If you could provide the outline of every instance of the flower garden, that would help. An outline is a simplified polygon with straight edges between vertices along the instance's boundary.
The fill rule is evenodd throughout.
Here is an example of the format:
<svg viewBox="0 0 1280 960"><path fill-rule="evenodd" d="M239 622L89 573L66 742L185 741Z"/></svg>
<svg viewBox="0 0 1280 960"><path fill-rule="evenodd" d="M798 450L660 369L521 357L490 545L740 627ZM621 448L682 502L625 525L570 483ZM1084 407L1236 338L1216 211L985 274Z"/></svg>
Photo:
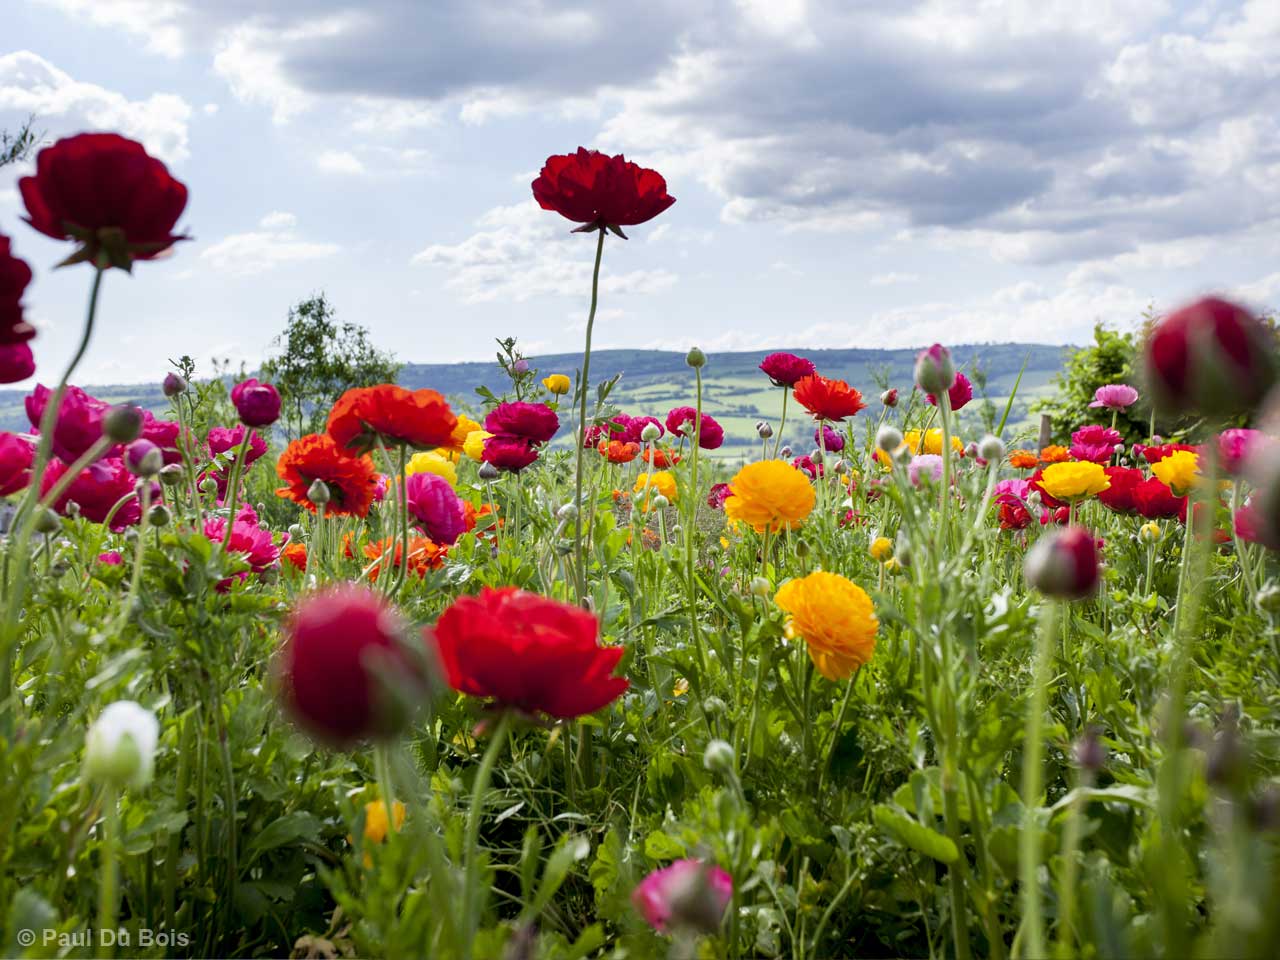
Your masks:
<svg viewBox="0 0 1280 960"><path fill-rule="evenodd" d="M104 403L74 384L77 365L113 317L110 290L118 270L145 276L183 253L186 188L138 144L113 134L81 134L46 147L18 186L31 228L68 244L59 282L87 286L81 346L65 371L37 367L39 340L22 309L31 274L18 238L0 235L0 382L42 378L26 400L30 430L0 434L0 761L0 911L7 954L24 956L575 957L1272 957L1280 931L1280 654L1275 550L1280 549L1277 341L1272 325L1226 299L1203 299L1163 316L1146 337L1135 383L1098 383L1092 421L1043 445L1010 429L964 436L973 384L941 344L920 352L913 379L871 398L791 352L760 357L779 404L746 463L716 457L725 434L702 398L703 351L690 348L685 396L670 409L618 411L589 369L602 262L625 255L625 236L675 203L659 173L585 149L546 160L532 199L578 234L594 266L580 370L544 370L512 350L506 391L462 399L386 384L354 384L328 409L323 433L282 437L280 392L258 379L197 378L187 365L164 376L167 412ZM1121 412L1151 411L1138 443L1116 428ZM783 443L802 422L805 450Z"/></svg>

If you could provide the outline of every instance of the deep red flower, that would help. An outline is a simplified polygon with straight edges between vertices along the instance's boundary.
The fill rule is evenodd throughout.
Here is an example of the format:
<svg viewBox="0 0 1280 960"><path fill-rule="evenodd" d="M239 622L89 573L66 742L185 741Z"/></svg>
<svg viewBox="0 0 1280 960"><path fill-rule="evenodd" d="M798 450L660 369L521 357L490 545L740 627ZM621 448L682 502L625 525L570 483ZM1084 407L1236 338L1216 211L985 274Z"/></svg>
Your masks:
<svg viewBox="0 0 1280 960"><path fill-rule="evenodd" d="M523 439L533 444L542 444L551 440L559 428L559 416L545 404L526 402L504 402L494 408L485 418L484 429L493 435L505 435Z"/></svg>
<svg viewBox="0 0 1280 960"><path fill-rule="evenodd" d="M1006 500L998 503L999 525L1001 529L1010 530L1020 530L1030 526L1032 519L1031 515L1023 504L1015 500Z"/></svg>
<svg viewBox="0 0 1280 960"><path fill-rule="evenodd" d="M567 719L595 712L620 696L629 686L627 679L612 675L625 650L621 647L600 647L597 641L599 624L595 616L580 608L511 587L496 589L485 587L478 597L463 596L446 609L429 635L433 635L449 684L459 692L495 700L500 706Z"/></svg>
<svg viewBox="0 0 1280 960"><path fill-rule="evenodd" d="M803 378L794 385L794 397L817 420L841 422L847 417L854 416L866 406L859 391L843 381L814 374Z"/></svg>
<svg viewBox="0 0 1280 960"><path fill-rule="evenodd" d="M674 435L690 437L694 434L697 411L694 407L684 406L672 409L667 415L665 421L666 429ZM710 414L703 413L701 417L701 427L699 433L699 446L703 449L718 449L724 442L724 430Z"/></svg>
<svg viewBox="0 0 1280 960"><path fill-rule="evenodd" d="M710 489L707 499L707 505L713 509L722 509L725 501L733 494L731 487L728 483L715 483Z"/></svg>
<svg viewBox="0 0 1280 960"><path fill-rule="evenodd" d="M34 454L33 443L10 432L0 432L0 496L7 496L23 489L31 482L31 467Z"/></svg>
<svg viewBox="0 0 1280 960"><path fill-rule="evenodd" d="M571 221L582 224L575 233L607 228L625 238L619 227L644 223L654 218L676 202L668 193L665 179L657 172L626 161L622 155L610 156L580 147L575 154L550 156L532 186L533 196L543 209L555 211Z"/></svg>
<svg viewBox="0 0 1280 960"><path fill-rule="evenodd" d="M1142 471L1134 468L1114 466L1104 468L1111 485L1098 494L1098 499L1105 507L1114 512L1124 514L1132 513L1137 509L1133 497L1133 488L1145 479Z"/></svg>
<svg viewBox="0 0 1280 960"><path fill-rule="evenodd" d="M277 461L277 472L286 485L276 490L276 494L316 512L318 507L307 497L312 483L317 480L323 481L329 489L330 499L326 507L326 515L351 515L364 517L372 504L377 475L372 460L367 456L351 456L327 434L310 434L291 442Z"/></svg>
<svg viewBox="0 0 1280 960"><path fill-rule="evenodd" d="M517 473L530 465L537 460L538 452L527 439L506 435L489 437L485 439L482 454L483 461L492 465L500 470Z"/></svg>
<svg viewBox="0 0 1280 960"><path fill-rule="evenodd" d="M1055 534L1047 534L1041 537L1028 553L1025 564L1025 572L1028 583L1048 596L1066 599L1084 599L1095 592L1100 580L1100 560L1096 538L1089 530L1079 526L1070 526Z"/></svg>
<svg viewBox="0 0 1280 960"><path fill-rule="evenodd" d="M236 409L242 423L250 427L264 427L272 425L279 417L281 406L281 397L273 385L259 382L256 378L249 378L235 385L231 391L230 398Z"/></svg>
<svg viewBox="0 0 1280 960"><path fill-rule="evenodd" d="M1134 457L1141 457L1151 464L1157 463L1174 453L1180 451L1199 452L1199 447L1194 445L1175 443L1151 445L1134 444Z"/></svg>
<svg viewBox="0 0 1280 960"><path fill-rule="evenodd" d="M279 664L280 688L286 709L312 736L338 747L349 747L362 741L392 737L403 728L414 705L413 692L420 692L423 666L407 646L408 632L398 613L377 593L365 586L348 583L335 585L299 600L286 625Z"/></svg>
<svg viewBox="0 0 1280 960"><path fill-rule="evenodd" d="M187 187L170 175L164 163L148 155L141 144L111 133L86 133L60 140L37 155L35 176L20 179L18 185L28 212L27 222L40 232L55 239L73 239L81 245L65 263L87 262L129 270L134 260L151 260L187 237L172 232L187 203Z"/></svg>
<svg viewBox="0 0 1280 960"><path fill-rule="evenodd" d="M21 299L32 278L32 272L24 261L12 255L10 247L10 238L0 234L0 346L25 342L35 337L35 328L25 321Z"/></svg>
<svg viewBox="0 0 1280 960"><path fill-rule="evenodd" d="M1043 469L1042 467L1028 477L1027 481L1030 489L1038 493L1041 499L1042 506L1052 509L1067 505L1064 501L1056 499L1045 490L1041 483L1043 476Z"/></svg>
<svg viewBox="0 0 1280 960"><path fill-rule="evenodd" d="M1137 512L1146 519L1154 519L1177 518L1185 521L1187 509L1187 498L1175 496L1170 488L1155 476L1135 483L1131 488L1132 501Z"/></svg>
<svg viewBox="0 0 1280 960"><path fill-rule="evenodd" d="M952 410L957 411L971 401L973 396L972 384L964 373L957 372L953 383L947 392ZM928 393L925 398L929 404L937 406L937 398L933 393Z"/></svg>
<svg viewBox="0 0 1280 960"><path fill-rule="evenodd" d="M109 405L74 385L67 385L59 409L53 435L52 448L55 455L65 463L72 463L91 448L103 435L103 418ZM46 408L52 400L53 391L39 383L25 400L26 413L33 428L38 429Z"/></svg>
<svg viewBox="0 0 1280 960"><path fill-rule="evenodd" d="M76 502L81 516L95 523L104 523L113 506L121 499L134 493L137 479L126 467L122 459L114 457L96 461L84 469L52 504L53 510L65 515L69 502ZM141 506L137 496L131 496L112 518L111 529L118 532L139 522L141 518ZM55 460L50 462L41 480L41 494L45 495L68 470L68 465ZM153 485L153 491L158 491L158 485Z"/></svg>
<svg viewBox="0 0 1280 960"><path fill-rule="evenodd" d="M765 373L776 387L794 387L799 380L815 374L816 370L812 361L790 353L780 352L767 355L758 366Z"/></svg>
<svg viewBox="0 0 1280 960"><path fill-rule="evenodd" d="M1201 299L1170 314L1157 324L1146 343L1145 362L1147 376L1158 410L1224 416L1253 411L1277 380L1276 339L1272 331L1242 306L1213 297Z"/></svg>
<svg viewBox="0 0 1280 960"><path fill-rule="evenodd" d="M439 393L430 389L409 390L389 383L370 387L353 388L345 392L332 407L326 429L339 445L356 452L366 452L382 442L392 445L403 443L418 449L429 449L453 446L457 418Z"/></svg>
<svg viewBox="0 0 1280 960"><path fill-rule="evenodd" d="M1280 538L1272 525L1267 523L1257 504L1251 499L1236 509L1233 518L1234 530L1243 541L1254 543L1259 543L1273 550L1280 550Z"/></svg>
<svg viewBox="0 0 1280 960"><path fill-rule="evenodd" d="M11 344L0 344L0 383L16 383L27 379L35 374L35 365L33 353L27 343L13 343Z"/></svg>

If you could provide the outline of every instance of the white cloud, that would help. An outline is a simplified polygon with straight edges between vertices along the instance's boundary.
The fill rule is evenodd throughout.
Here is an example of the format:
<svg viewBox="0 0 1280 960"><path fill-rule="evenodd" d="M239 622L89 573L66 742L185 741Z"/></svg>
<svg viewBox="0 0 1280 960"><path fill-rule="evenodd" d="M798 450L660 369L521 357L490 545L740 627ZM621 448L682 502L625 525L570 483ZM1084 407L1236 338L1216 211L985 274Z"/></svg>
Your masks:
<svg viewBox="0 0 1280 960"><path fill-rule="evenodd" d="M359 175L365 173L365 167L359 158L349 151L325 150L317 158L317 167L323 172L332 174L351 175Z"/></svg>
<svg viewBox="0 0 1280 960"><path fill-rule="evenodd" d="M491 209L478 220L479 231L457 244L431 244L413 257L412 262L447 269L445 286L458 292L463 302L507 301L516 302L546 295L580 297L589 288L592 268L590 244L580 235L566 233L566 222L528 202ZM679 280L676 274L664 269L615 272L607 263L601 272L600 289L611 294L656 293L670 288Z"/></svg>
<svg viewBox="0 0 1280 960"><path fill-rule="evenodd" d="M340 245L303 239L295 230L296 218L290 213L276 211L263 217L259 225L262 229L228 236L202 251L200 257L216 271L235 276L248 276L264 273L281 266L329 258L340 252Z"/></svg>
<svg viewBox="0 0 1280 960"><path fill-rule="evenodd" d="M919 274L908 272L888 272L872 276L869 281L872 286L885 286L916 283L920 280Z"/></svg>
<svg viewBox="0 0 1280 960"><path fill-rule="evenodd" d="M140 140L150 152L169 162L181 161L188 156L188 124L193 110L184 99L174 94L157 93L144 100L130 100L122 94L92 83L77 80L42 57L30 51L22 50L0 56L0 110L37 115L42 126L51 133L78 132L84 128L113 130Z"/></svg>
<svg viewBox="0 0 1280 960"><path fill-rule="evenodd" d="M144 38L148 50L172 58L180 56L185 49L181 20L185 10L184 4L175 0L37 0L42 3L59 9L74 19L87 20L96 25L123 29Z"/></svg>

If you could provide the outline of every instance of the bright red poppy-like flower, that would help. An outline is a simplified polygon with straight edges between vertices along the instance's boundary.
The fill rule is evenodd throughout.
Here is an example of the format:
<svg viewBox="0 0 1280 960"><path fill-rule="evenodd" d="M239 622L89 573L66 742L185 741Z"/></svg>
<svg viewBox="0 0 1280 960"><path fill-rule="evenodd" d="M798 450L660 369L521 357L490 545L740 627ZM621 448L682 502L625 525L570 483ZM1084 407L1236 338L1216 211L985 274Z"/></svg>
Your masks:
<svg viewBox="0 0 1280 960"><path fill-rule="evenodd" d="M545 404L526 402L506 402L498 405L486 416L483 429L494 435L506 435L524 439L534 444L546 443L552 439L559 428L558 415Z"/></svg>
<svg viewBox="0 0 1280 960"><path fill-rule="evenodd" d="M511 587L499 589L485 587L478 597L463 596L446 609L429 635L433 635L449 684L461 693L495 700L500 706L565 719L592 713L617 699L629 686L627 679L612 675L625 650L621 647L601 647L597 641L599 624L595 616L580 608Z"/></svg>
<svg viewBox="0 0 1280 960"><path fill-rule="evenodd" d="M860 392L844 381L813 374L803 378L794 385L794 397L817 420L826 420L838 422L855 415L866 406Z"/></svg>
<svg viewBox="0 0 1280 960"><path fill-rule="evenodd" d="M65 463L72 463L91 448L103 436L103 418L108 408L108 404L90 395L79 387L67 384L59 410L53 434L52 450L54 454ZM52 401L53 391L41 384L36 386L33 391L25 400L26 413L33 428L38 428L47 406Z"/></svg>
<svg viewBox="0 0 1280 960"><path fill-rule="evenodd" d="M482 460L500 470L517 473L537 461L538 453L532 443L523 438L504 435L485 438L482 453Z"/></svg>
<svg viewBox="0 0 1280 960"><path fill-rule="evenodd" d="M462 502L447 480L436 474L425 472L405 477L405 495L409 512L431 540L439 544L452 545L466 530L465 514Z"/></svg>
<svg viewBox="0 0 1280 960"><path fill-rule="evenodd" d="M265 427L275 423L279 417L281 406L281 397L273 385L260 382L255 378L249 378L235 385L231 391L230 398L236 409L242 423L250 427Z"/></svg>
<svg viewBox="0 0 1280 960"><path fill-rule="evenodd" d="M1070 526L1058 533L1044 535L1028 553L1025 564L1025 572L1028 583L1048 596L1069 599L1083 599L1095 593L1100 580L1100 558L1096 539L1092 532L1080 526Z"/></svg>
<svg viewBox="0 0 1280 960"><path fill-rule="evenodd" d="M615 439L609 440L601 439L597 448L598 452L612 463L620 464L629 463L640 454L641 446L635 442L627 442Z"/></svg>
<svg viewBox="0 0 1280 960"><path fill-rule="evenodd" d="M1157 409L1225 416L1253 410L1277 380L1276 338L1272 331L1242 306L1211 296L1188 305L1161 319L1152 332L1145 347L1145 368Z"/></svg>
<svg viewBox="0 0 1280 960"><path fill-rule="evenodd" d="M817 373L812 361L790 353L780 352L767 355L758 366L767 375L776 387L794 387L799 380Z"/></svg>
<svg viewBox="0 0 1280 960"><path fill-rule="evenodd" d="M1072 433L1070 454L1074 459L1099 463L1108 463L1115 452L1116 446L1122 443L1123 437L1117 430L1097 425L1088 425Z"/></svg>
<svg viewBox="0 0 1280 960"><path fill-rule="evenodd" d="M390 738L405 726L421 690L426 661L408 646L409 633L397 612L379 594L365 586L349 583L332 586L299 600L285 628L279 664L280 689L287 711L311 734L322 741L340 747L349 747L365 740Z"/></svg>
<svg viewBox="0 0 1280 960"><path fill-rule="evenodd" d="M1097 494L1098 500L1109 510L1122 514L1133 513L1136 509L1133 497L1133 488L1145 479L1142 471L1134 468L1115 466L1103 468L1110 483L1109 487Z"/></svg>
<svg viewBox="0 0 1280 960"><path fill-rule="evenodd" d="M10 248L10 238L0 234L0 346L25 342L35 337L35 328L25 321L21 299L32 278L32 272L24 261L12 255Z"/></svg>
<svg viewBox="0 0 1280 960"><path fill-rule="evenodd" d="M1187 497L1176 497L1172 490L1158 478L1151 477L1132 484L1131 495L1135 510L1146 519L1155 519L1176 518L1185 521L1187 509Z"/></svg>
<svg viewBox="0 0 1280 960"><path fill-rule="evenodd" d="M23 489L31 482L31 467L34 455L33 443L10 432L0 432L0 496L7 496Z"/></svg>
<svg viewBox="0 0 1280 960"><path fill-rule="evenodd" d="M333 406L328 419L327 431L339 445L356 452L366 452L383 442L392 445L404 443L419 450L453 445L453 433L458 421L443 397L435 390L423 389L413 391L391 384L347 390Z"/></svg>
<svg viewBox="0 0 1280 960"><path fill-rule="evenodd" d="M1036 469L1038 470L1027 478L1029 490L1037 492L1040 496L1042 505L1048 508L1053 509L1067 505L1065 501L1059 500L1050 495L1042 485L1043 473L1043 469Z"/></svg>
<svg viewBox="0 0 1280 960"><path fill-rule="evenodd" d="M369 512L376 484L376 473L372 460L367 456L351 456L327 434L311 434L292 441L282 453L277 463L277 472L286 485L276 490L276 494L316 512L317 506L308 499L308 491L315 480L323 481L329 489L330 500L326 506L326 514L364 516Z"/></svg>
<svg viewBox="0 0 1280 960"><path fill-rule="evenodd" d="M285 545L281 551L281 558L294 567L299 570L305 571L307 564L307 548L305 544L301 542L290 542Z"/></svg>
<svg viewBox="0 0 1280 960"><path fill-rule="evenodd" d="M669 208L676 200L668 194L665 179L657 172L626 161L622 155L610 156L580 147L575 154L550 156L532 186L533 196L543 209L555 211L571 221L583 224L574 232L585 232L606 228L625 238L619 227L645 223Z"/></svg>
<svg viewBox="0 0 1280 960"><path fill-rule="evenodd" d="M953 383L947 393L952 411L959 410L972 400L973 394L971 383L965 374L957 372ZM937 398L933 393L928 393L925 398L929 404L937 406Z"/></svg>
<svg viewBox="0 0 1280 960"><path fill-rule="evenodd" d="M684 406L672 409L667 415L665 423L667 431L674 435L690 437L694 434L697 412L694 407ZM703 449L718 449L724 442L724 429L710 414L702 413L699 435L699 446Z"/></svg>
<svg viewBox="0 0 1280 960"><path fill-rule="evenodd" d="M114 457L96 461L84 469L52 504L53 510L65 515L69 502L76 502L81 516L95 523L104 523L113 506L120 500L134 493L137 479L126 467L122 459ZM141 506L137 497L132 495L112 517L111 530L118 532L138 523L141 518ZM50 462L42 478L41 493L46 494L67 471L68 466L56 460ZM153 485L153 503L158 492L158 485Z"/></svg>
<svg viewBox="0 0 1280 960"><path fill-rule="evenodd" d="M134 260L151 260L188 237L174 233L174 228L187 203L187 187L171 176L162 162L148 155L141 144L111 133L86 133L60 140L37 155L35 176L20 179L18 185L28 213L27 222L40 232L55 239L73 239L81 245L66 263L89 261L98 265L130 269Z"/></svg>
<svg viewBox="0 0 1280 960"><path fill-rule="evenodd" d="M28 343L14 343L12 344L0 344L0 383L16 383L25 380L34 375L35 371L34 356Z"/></svg>

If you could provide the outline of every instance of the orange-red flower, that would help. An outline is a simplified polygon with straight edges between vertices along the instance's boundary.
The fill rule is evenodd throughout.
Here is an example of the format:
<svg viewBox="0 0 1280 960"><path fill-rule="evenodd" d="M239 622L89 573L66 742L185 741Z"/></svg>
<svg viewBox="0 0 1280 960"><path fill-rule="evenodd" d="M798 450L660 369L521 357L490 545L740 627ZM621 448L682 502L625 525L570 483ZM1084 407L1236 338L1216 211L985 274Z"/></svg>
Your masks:
<svg viewBox="0 0 1280 960"><path fill-rule="evenodd" d="M827 378L817 374L812 374L799 380L793 388L795 399L818 420L841 422L847 417L854 416L866 406L859 391L842 380Z"/></svg>
<svg viewBox="0 0 1280 960"><path fill-rule="evenodd" d="M1037 455L1030 451L1023 449L1019 449L1011 452L1009 456L1009 460L1010 466L1016 469L1035 469L1039 462Z"/></svg>
<svg viewBox="0 0 1280 960"><path fill-rule="evenodd" d="M411 536L409 540L408 570L420 578L425 576L427 571L441 566L447 550L424 537ZM365 544L362 551L367 559L377 562L369 569L369 579L376 582L384 562L391 557L392 544L394 539L394 557L389 562L393 569L401 566L404 554L403 543L397 538L388 538Z"/></svg>
<svg viewBox="0 0 1280 960"><path fill-rule="evenodd" d="M476 528L480 519L493 515L496 519L477 535L481 539L493 539L496 531L504 525L504 520L497 518L497 509L486 503L477 508L470 501L463 501L464 519L466 530L470 532Z"/></svg>
<svg viewBox="0 0 1280 960"><path fill-rule="evenodd" d="M659 448L652 451L652 458L650 448L645 448L641 453L641 457L647 462L651 462L653 467L657 469L665 469L680 462L680 456L671 451L664 450Z"/></svg>
<svg viewBox="0 0 1280 960"><path fill-rule="evenodd" d="M1058 445L1050 445L1041 449L1039 456L1040 463L1050 464L1064 462L1070 459L1070 451L1065 447Z"/></svg>
<svg viewBox="0 0 1280 960"><path fill-rule="evenodd" d="M365 516L370 508L377 482L374 464L368 456L351 456L328 434L310 434L291 442L277 461L277 472L286 485L276 490L277 495L291 500L316 513L316 505L309 500L308 492L315 480L323 481L329 489L330 499L326 509L326 514Z"/></svg>
<svg viewBox="0 0 1280 960"><path fill-rule="evenodd" d="M418 449L452 448L455 443L454 432L459 422L442 396L434 390L424 389L411 391L390 383L369 387L354 388L345 392L332 407L327 426L328 433L340 446L358 453L367 452L381 442L390 445L403 443Z"/></svg>
<svg viewBox="0 0 1280 960"><path fill-rule="evenodd" d="M300 570L305 570L307 563L307 548L303 542L294 541L287 544L281 552L281 557L286 561Z"/></svg>
<svg viewBox="0 0 1280 960"><path fill-rule="evenodd" d="M628 463L635 459L640 453L640 445L633 442L625 442L617 440L601 440L598 445L598 452L612 463Z"/></svg>

